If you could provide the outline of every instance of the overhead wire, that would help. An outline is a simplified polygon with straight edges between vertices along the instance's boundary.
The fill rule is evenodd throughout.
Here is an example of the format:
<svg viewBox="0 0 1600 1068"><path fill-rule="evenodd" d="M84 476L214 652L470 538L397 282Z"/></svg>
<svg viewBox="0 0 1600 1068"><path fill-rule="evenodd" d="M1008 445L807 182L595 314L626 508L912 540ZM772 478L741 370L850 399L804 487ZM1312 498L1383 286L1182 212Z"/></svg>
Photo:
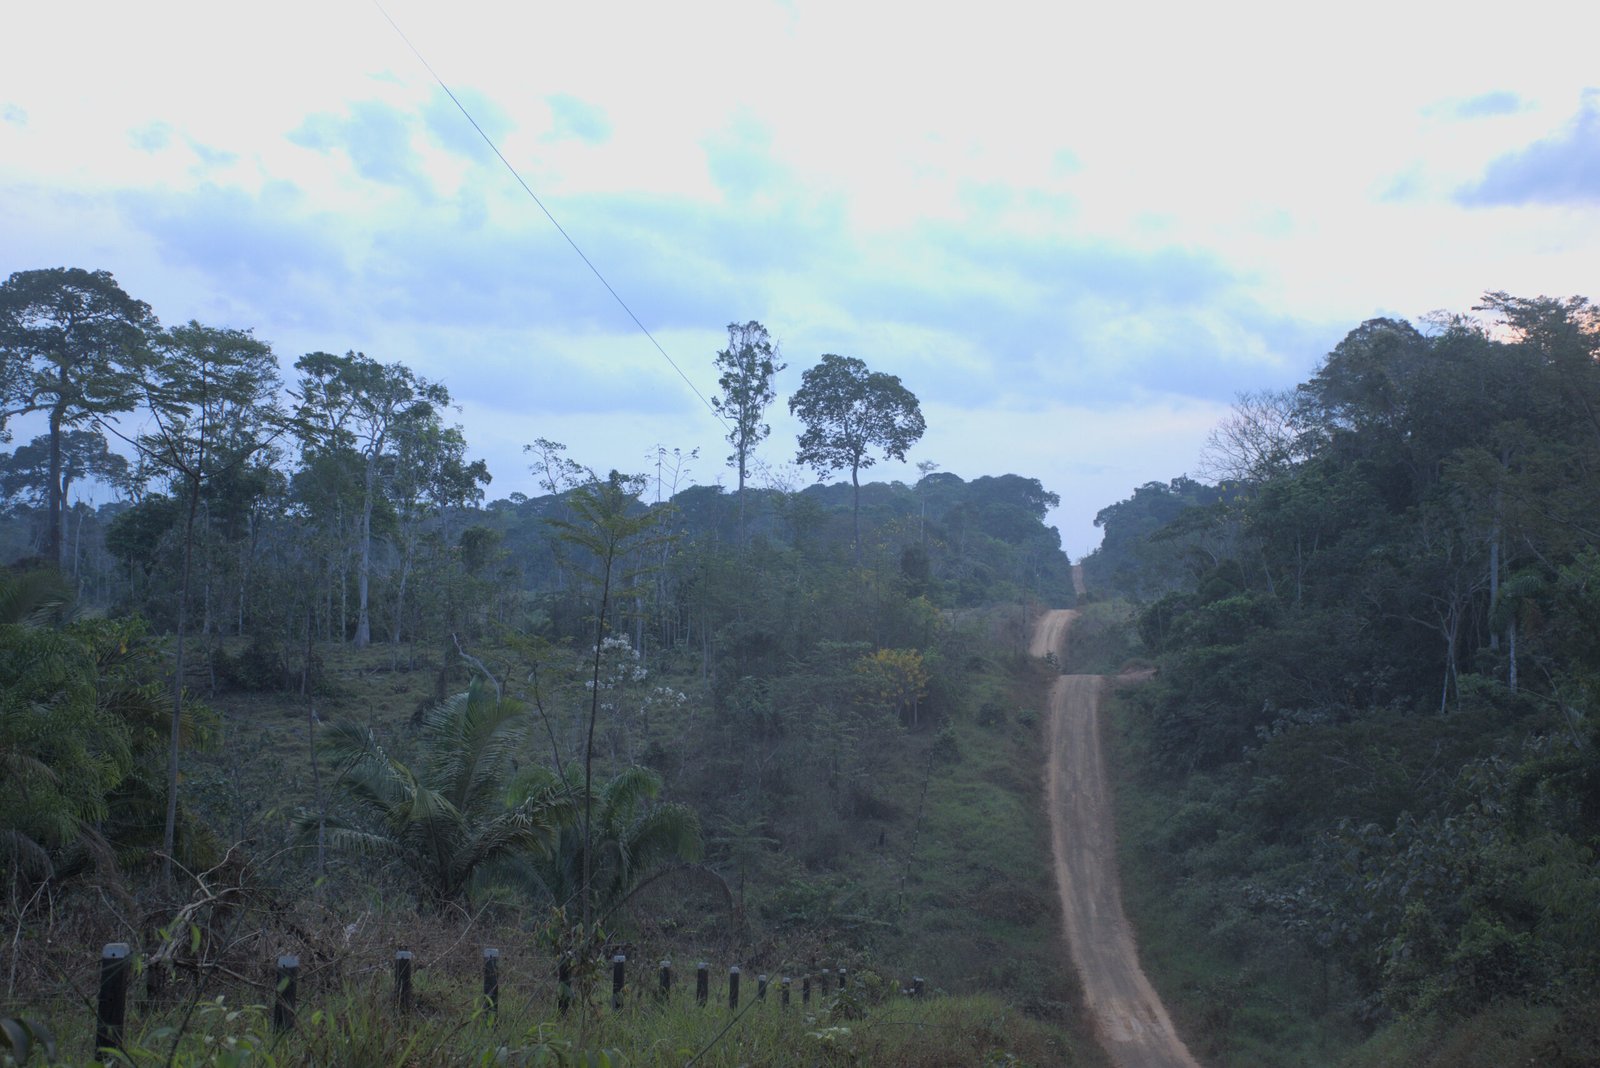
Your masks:
<svg viewBox="0 0 1600 1068"><path fill-rule="evenodd" d="M731 429L712 403L697 387L656 338L525 180L446 82L442 78L378 0L372 0L374 6L507 170L626 314L718 422L727 430Z"/></svg>

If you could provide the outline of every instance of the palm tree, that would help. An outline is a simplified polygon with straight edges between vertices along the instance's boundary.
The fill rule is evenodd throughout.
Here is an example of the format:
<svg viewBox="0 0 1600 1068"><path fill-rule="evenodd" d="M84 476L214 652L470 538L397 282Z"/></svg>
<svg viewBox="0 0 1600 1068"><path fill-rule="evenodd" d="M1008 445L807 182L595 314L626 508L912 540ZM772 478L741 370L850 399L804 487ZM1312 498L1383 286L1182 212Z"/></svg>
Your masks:
<svg viewBox="0 0 1600 1068"><path fill-rule="evenodd" d="M296 818L303 839L315 839L320 829L330 847L395 860L416 879L419 902L438 907L469 899L474 880L488 865L514 857L548 855L574 811L566 791L530 791L509 807L504 800L512 758L522 745L529 719L519 703L501 697L479 679L464 692L447 699L423 716L422 755L415 769L388 755L368 728L342 723L323 728L324 741L340 770L337 785L366 821L364 825L304 812Z"/></svg>
<svg viewBox="0 0 1600 1068"><path fill-rule="evenodd" d="M593 800L592 862L587 866L596 911L603 915L623 903L634 890L673 861L690 862L699 860L703 851L699 818L688 806L676 803L653 804L662 789L662 778L651 769L635 766L622 770L597 788ZM528 867L529 878L559 908L581 897L586 866L584 860L585 836L579 827L564 827L552 853ZM581 773L573 768L567 784L546 768L535 768L523 772L512 786L510 800L563 794L582 797Z"/></svg>

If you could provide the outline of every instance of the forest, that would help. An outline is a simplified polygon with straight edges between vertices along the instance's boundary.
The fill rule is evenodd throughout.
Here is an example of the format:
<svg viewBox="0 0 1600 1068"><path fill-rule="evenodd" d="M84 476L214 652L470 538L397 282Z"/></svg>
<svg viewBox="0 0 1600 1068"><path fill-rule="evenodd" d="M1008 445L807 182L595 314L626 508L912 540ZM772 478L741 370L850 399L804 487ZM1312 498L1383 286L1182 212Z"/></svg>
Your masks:
<svg viewBox="0 0 1600 1068"><path fill-rule="evenodd" d="M1296 389L1245 395L1209 439L1206 481L1151 482L1098 514L1105 540L1083 563L1091 588L1128 597L1123 650L1150 659L1157 678L1124 699L1120 744L1131 797L1120 815L1133 844L1124 866L1163 889L1134 895L1145 946L1200 934L1207 951L1186 956L1172 944L1166 966L1203 1058L1231 1064L1593 1064L1600 1053L1594 1010L1600 955L1600 774L1597 623L1600 606L1600 312L1585 299L1520 298L1491 292L1472 315L1438 316L1420 325L1380 318L1354 328Z"/></svg>
<svg viewBox="0 0 1600 1068"><path fill-rule="evenodd" d="M1047 514L1061 499L1035 479L1012 473L966 480L923 463L915 485L861 479L877 461L904 458L926 429L914 392L857 358L823 354L787 403L805 427L794 454L819 480L801 488L755 479L782 358L762 324L734 322L714 359L735 487L696 484L698 454L661 445L647 471L599 473L546 437L524 447L539 493L494 499L444 384L356 352L281 357L245 330L161 323L102 271L21 271L0 288L0 386L11 427L45 427L0 458L0 849L5 875L4 1028L12 1055L32 1043L87 1057L99 944L135 946L141 1009L121 1056L130 1063L1106 1064L1063 950L1040 777L1043 693L1061 671L1147 680L1118 688L1106 725L1124 891L1142 959L1199 1062L1234 1065L1586 1065L1600 1060L1595 1006L1600 975L1600 708L1600 311L1587 300L1488 294L1472 313L1362 322L1294 389L1244 393L1210 438L1197 474L1142 485L1098 514L1102 545L1082 561L1083 596ZM645 1008L655 960L778 976L854 978L800 1011L708 1016L681 999ZM286 952L312 963L303 986L323 1007L289 1038L266 1025L273 958ZM490 1017L473 991L479 948L491 944L526 1004ZM385 961L399 947L420 961L414 1019L394 1029ZM1029 631L1042 609L1077 606L1064 660L1029 657ZM648 966L607 997L613 960ZM913 974L939 996L907 998Z"/></svg>
<svg viewBox="0 0 1600 1068"><path fill-rule="evenodd" d="M825 354L789 402L805 426L796 457L820 477L806 488L747 485L780 360L760 323L735 323L715 361L736 489L692 484L693 454L661 446L648 472L597 474L558 442L536 437L524 452L541 493L487 500L492 477L452 415L448 386L356 352L281 358L246 329L164 325L104 271L19 271L0 290L4 402L12 424L44 429L1 456L0 693L0 849L6 881L5 1034L86 1057L99 944L133 945L145 1021L122 1044L135 1062L222 1063L197 1012L225 998L232 1045L264 1063L443 1063L499 1054L527 1063L680 1063L703 1044L707 1063L773 1062L769 1049L871 1060L886 1042L916 1064L915 1045L1050 1063L1095 1063L1054 944L1042 822L1030 767L1038 667L1025 654L1029 606L1071 602L1070 565L1044 515L1059 499L1034 479L1012 474L964 480L925 463L916 486L861 481L876 460L903 456L924 429L914 393L857 359ZM836 967L856 980L804 1016L745 1027L716 1045L720 1017L607 1017L601 972L616 954L708 960L807 978ZM272 959L287 952L315 965L300 986L329 1004L301 1047L283 1045L264 1024ZM497 1030L461 1032L476 1010L461 985L481 945L496 945L531 1006ZM416 951L426 1022L401 1037L381 1024L372 966L399 946ZM894 1024L852 1035L916 971L936 991L908 1047Z"/></svg>

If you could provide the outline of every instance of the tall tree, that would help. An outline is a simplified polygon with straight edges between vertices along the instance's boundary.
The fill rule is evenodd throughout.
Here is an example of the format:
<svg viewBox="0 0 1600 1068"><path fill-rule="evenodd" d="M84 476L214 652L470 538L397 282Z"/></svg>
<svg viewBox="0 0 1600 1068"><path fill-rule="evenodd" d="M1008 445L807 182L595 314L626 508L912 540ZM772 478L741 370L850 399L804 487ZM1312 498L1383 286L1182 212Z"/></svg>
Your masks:
<svg viewBox="0 0 1600 1068"><path fill-rule="evenodd" d="M360 649L371 643L371 626L369 606L373 510L382 489L380 478L386 459L394 453L398 429L408 422L426 419L451 403L446 387L419 377L402 363L384 364L353 350L342 357L323 352L308 353L294 365L302 374L299 384L299 418L319 432L329 448L353 448L363 460L363 482L357 565L357 621L354 643Z"/></svg>
<svg viewBox="0 0 1600 1068"><path fill-rule="evenodd" d="M149 306L128 296L108 272L66 267L13 273L0 287L0 440L6 440L5 425L9 417L32 412L47 413L49 446L47 555L58 567L63 561L65 506L61 490L64 435L70 430L110 414L131 410L138 398L131 368L156 322Z"/></svg>
<svg viewBox="0 0 1600 1068"><path fill-rule="evenodd" d="M278 366L269 346L246 331L208 327L193 321L165 332L141 370L138 383L153 428L133 441L144 456L168 472L185 506L175 645L175 671L167 776L167 807L163 846L163 878L169 880L178 806L180 727L183 715L185 652L196 518L202 494L212 483L244 465L287 429L288 419L278 403Z"/></svg>
<svg viewBox="0 0 1600 1068"><path fill-rule="evenodd" d="M712 405L728 426L727 439L734 450L726 462L738 471L739 534L742 545L745 531L745 487L750 459L756 446L770 434L770 426L763 421L764 414L776 396L772 383L773 376L787 366L779 360L777 347L762 324L753 320L743 324L728 324L728 347L717 353L715 364L720 372L718 384L720 393L712 399Z"/></svg>
<svg viewBox="0 0 1600 1068"><path fill-rule="evenodd" d="M799 439L798 462L815 470L820 477L848 468L854 492L853 505L854 552L858 563L860 558L859 471L876 463L872 450L879 449L884 458L904 460L906 451L925 433L925 422L916 396L903 386L898 376L869 370L863 360L826 353L818 364L804 372L801 387L789 400L790 411L802 420L806 428Z"/></svg>
<svg viewBox="0 0 1600 1068"><path fill-rule="evenodd" d="M637 499L647 483L643 476L625 476L613 470L608 477L578 488L570 497L574 519L551 521L566 548L587 557L580 565L595 596L594 635L590 703L584 751L582 830L583 834L582 911L584 928L587 932L593 919L593 769L594 739L601 695L600 674L610 614L615 603L622 603L638 592L633 586L640 571L626 567L628 557L652 545L660 513L643 509Z"/></svg>

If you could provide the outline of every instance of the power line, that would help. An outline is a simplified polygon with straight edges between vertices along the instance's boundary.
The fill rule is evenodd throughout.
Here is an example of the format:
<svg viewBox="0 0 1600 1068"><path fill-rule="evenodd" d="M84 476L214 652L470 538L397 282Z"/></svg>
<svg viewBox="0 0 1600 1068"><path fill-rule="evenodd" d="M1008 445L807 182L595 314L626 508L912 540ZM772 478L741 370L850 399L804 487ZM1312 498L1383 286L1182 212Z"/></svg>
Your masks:
<svg viewBox="0 0 1600 1068"><path fill-rule="evenodd" d="M402 40L525 192L533 201L617 303L712 415L727 430L731 430L712 404L699 390L624 300L513 166L456 95L407 36L378 0L373 0L373 4Z"/></svg>

